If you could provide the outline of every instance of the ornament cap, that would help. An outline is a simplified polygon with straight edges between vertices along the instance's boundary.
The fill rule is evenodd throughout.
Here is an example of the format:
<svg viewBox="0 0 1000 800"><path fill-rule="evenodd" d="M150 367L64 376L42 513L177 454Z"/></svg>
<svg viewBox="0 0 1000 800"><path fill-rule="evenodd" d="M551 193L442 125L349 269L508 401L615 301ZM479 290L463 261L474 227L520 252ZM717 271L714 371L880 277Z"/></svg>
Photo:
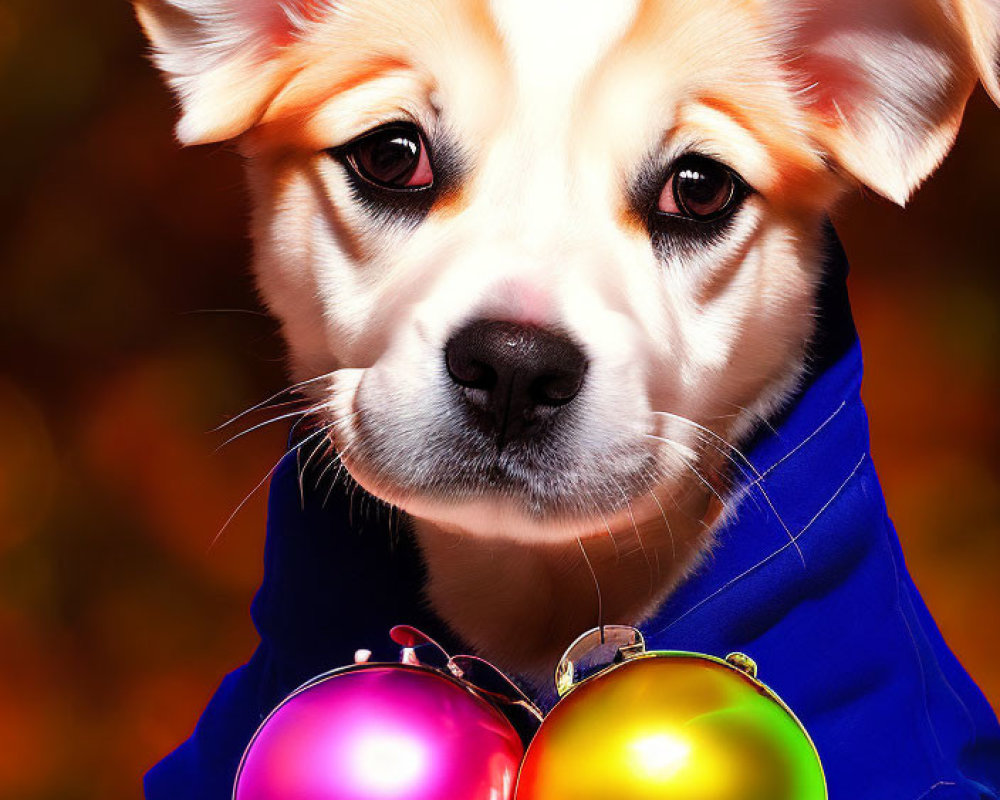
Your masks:
<svg viewBox="0 0 1000 800"><path fill-rule="evenodd" d="M622 625L606 625L588 630L573 641L564 653L556 668L555 681L558 695L562 697L584 680L613 664L643 655L646 651L645 641L641 632L632 626Z"/></svg>
<svg viewBox="0 0 1000 800"><path fill-rule="evenodd" d="M724 660L732 666L748 675L750 678L757 679L758 669L756 662L747 655L740 652L734 652L727 654Z"/></svg>

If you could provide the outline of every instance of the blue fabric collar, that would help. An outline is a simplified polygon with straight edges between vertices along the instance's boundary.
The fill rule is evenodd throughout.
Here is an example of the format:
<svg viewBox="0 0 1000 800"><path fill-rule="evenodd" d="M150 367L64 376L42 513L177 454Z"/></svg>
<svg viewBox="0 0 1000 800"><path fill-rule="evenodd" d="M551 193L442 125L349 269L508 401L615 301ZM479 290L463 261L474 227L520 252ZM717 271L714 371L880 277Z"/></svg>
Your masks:
<svg viewBox="0 0 1000 800"><path fill-rule="evenodd" d="M812 734L825 766L832 800L942 800L1000 797L1000 727L987 702L944 643L907 572L871 459L866 415L860 397L862 360L846 297L846 260L831 232L818 336L811 349L810 377L785 412L744 449L751 463L744 496L706 563L642 626L651 648L692 650L719 655L738 649L757 660L763 680L784 698ZM282 462L271 484L264 581L251 609L262 643L249 663L226 678L190 739L146 776L147 798L228 798L240 755L260 720L292 689L313 675L350 661L355 647L373 647L377 658L393 658L394 652L378 650L390 625L406 621L449 639L421 597L423 570L414 542L404 533L387 535L385 518L368 519L347 496L302 495L294 456Z"/></svg>

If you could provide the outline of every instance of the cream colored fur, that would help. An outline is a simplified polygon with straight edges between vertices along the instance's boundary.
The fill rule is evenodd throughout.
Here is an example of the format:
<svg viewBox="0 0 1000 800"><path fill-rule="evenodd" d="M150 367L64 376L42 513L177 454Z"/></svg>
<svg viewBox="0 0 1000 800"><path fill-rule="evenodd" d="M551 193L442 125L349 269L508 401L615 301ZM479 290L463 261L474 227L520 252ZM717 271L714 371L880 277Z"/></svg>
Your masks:
<svg viewBox="0 0 1000 800"><path fill-rule="evenodd" d="M343 0L337 1L137 0L138 12L182 106L178 137L187 145L235 138L246 157L254 201L255 266L262 295L283 326L296 379L332 374L310 385L317 400L328 401L333 438L349 472L365 489L409 514L429 565L428 597L445 620L484 656L542 681L567 642L598 621L594 569L607 622L639 622L707 552L720 512L721 438L734 443L783 402L796 385L813 325L820 222L840 193L857 182L902 203L944 156L956 133L967 97L979 77L996 98L1000 7L995 0L633 0L562 3L555 0ZM581 342L591 362L572 435L539 481L571 485L576 506L557 514L501 489L459 498L426 491L420 482L444 466L463 467L450 445L442 350L450 334L474 316L559 327ZM459 143L466 168L459 186L412 227L379 223L354 200L342 167L324 153L387 121L407 120ZM664 164L690 150L713 156L738 172L754 190L722 239L662 254L630 208L625 188L651 152ZM638 475L648 478L642 491L614 492Z"/></svg>

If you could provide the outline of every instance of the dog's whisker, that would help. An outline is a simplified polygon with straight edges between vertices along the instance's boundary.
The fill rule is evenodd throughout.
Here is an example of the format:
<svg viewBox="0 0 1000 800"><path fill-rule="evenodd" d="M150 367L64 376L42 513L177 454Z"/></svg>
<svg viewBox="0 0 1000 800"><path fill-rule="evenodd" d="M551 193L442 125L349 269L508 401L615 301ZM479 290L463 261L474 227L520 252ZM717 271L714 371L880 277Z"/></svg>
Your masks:
<svg viewBox="0 0 1000 800"><path fill-rule="evenodd" d="M337 424L360 412L356 412L352 414L330 420L318 430L325 442L321 441L312 448L305 462L299 465L298 476L298 482L301 506L305 507L305 487L306 475L313 460L321 450L325 451L319 460L321 461L332 448L332 438L329 433ZM318 490L323 472L315 483Z"/></svg>
<svg viewBox="0 0 1000 800"><path fill-rule="evenodd" d="M672 558L676 563L677 556L676 543L672 529L664 509L657 496L654 489L650 489L649 493L659 510L670 539Z"/></svg>
<svg viewBox="0 0 1000 800"><path fill-rule="evenodd" d="M721 415L715 418L734 417L742 414L747 416L766 427L773 434L777 435L777 430L767 417L744 406L733 402L722 400L724 404L736 409L738 413L730 415Z"/></svg>
<svg viewBox="0 0 1000 800"><path fill-rule="evenodd" d="M225 531L240 511L271 477L283 459L293 452L298 456L305 445L319 437L329 438L329 432L336 424L358 412L337 418L311 432L296 444L286 450L278 460L264 476L236 507L226 520L209 546L209 551L215 547ZM302 484L303 474L309 463L321 447L317 447L312 449L304 465L299 466L297 461L298 480L303 503L304 505L304 494ZM309 412L302 412L295 414L285 415L261 424L267 424L291 417L298 417L301 422ZM253 428L239 435L250 433Z"/></svg>
<svg viewBox="0 0 1000 800"><path fill-rule="evenodd" d="M648 480L649 487L647 491L659 510L669 537L671 546L672 560L676 561L677 556L676 543L672 528L660 500L655 491L660 478L655 472L647 467L643 467L643 474ZM659 562L659 557L658 550L654 549L654 554L657 560L658 575L661 572Z"/></svg>
<svg viewBox="0 0 1000 800"><path fill-rule="evenodd" d="M677 497L671 492L670 499L674 507L679 514L692 521L698 524L706 531L710 530L710 525L705 522L703 518L694 516L688 510L683 507Z"/></svg>
<svg viewBox="0 0 1000 800"><path fill-rule="evenodd" d="M351 449L352 443L339 452L334 448L331 441L331 449L333 453L331 464L337 463L337 469L326 492L322 505L325 508L334 489L340 482L342 475L346 476L348 483L348 525L353 527L353 508L355 495L360 486L347 469L344 463L344 457Z"/></svg>
<svg viewBox="0 0 1000 800"><path fill-rule="evenodd" d="M343 474L349 482L351 478L350 474L342 460L341 454L335 453L336 458L335 461L337 468L335 473L331 480L331 486L328 490L327 495L327 499L328 499L333 486L340 482Z"/></svg>
<svg viewBox="0 0 1000 800"><path fill-rule="evenodd" d="M329 462L324 468L317 480L315 489L319 490L324 478L328 473L330 469L336 465L337 469L331 477L323 498L321 505L322 509L326 507L335 487L340 483L340 477L344 468L341 454L334 449L331 444L323 458L329 459ZM347 485L346 489L351 488Z"/></svg>
<svg viewBox="0 0 1000 800"><path fill-rule="evenodd" d="M329 499L333 487L339 482L341 470L343 469L342 455L337 451L331 438L327 436L327 443L322 458L328 461L327 462L317 477L314 486L315 491L319 491L325 478L335 465L337 469L331 480L324 497L323 506L325 507L326 503Z"/></svg>
<svg viewBox="0 0 1000 800"><path fill-rule="evenodd" d="M333 445L332 439L329 435L329 432L338 425L343 423L355 417L362 412L360 409L351 413L336 417L328 421L322 428L327 443L326 447L327 453ZM313 448L306 460L299 470L299 485L300 495L304 505L305 481L305 475L313 459L324 445L320 444ZM316 488L318 489L319 483L323 474L317 480Z"/></svg>
<svg viewBox="0 0 1000 800"><path fill-rule="evenodd" d="M268 407L275 401L287 394L293 393L306 386L321 380L331 378L335 373L331 371L315 377L294 383L273 394L269 397L235 415L211 430L212 433L220 431L246 416L258 410ZM300 402L305 402L307 398L302 398ZM299 402L297 399L289 402Z"/></svg>
<svg viewBox="0 0 1000 800"><path fill-rule="evenodd" d="M581 537L577 536L576 539L582 553L595 585L598 606L597 611L597 619L598 625L603 637L604 620L603 597L599 581L596 572L590 559L587 553Z"/></svg>
<svg viewBox="0 0 1000 800"><path fill-rule="evenodd" d="M367 497L370 503L375 504L376 514L379 509L388 508L391 514L392 509L398 508L395 504L369 492L364 491L362 495L362 502ZM389 464L383 464L377 468L372 479L377 483L382 476L389 468Z"/></svg>
<svg viewBox="0 0 1000 800"><path fill-rule="evenodd" d="M757 489L776 518L795 549L804 567L806 567L806 560L791 531L765 489L761 484L763 478L755 466L736 448L727 442L724 438L688 419L666 412L654 412L660 413L690 424L704 432L713 434L716 438L739 455L750 469L757 477L755 481L747 485L747 489ZM725 502L716 489L711 484L680 451L684 446L666 437L662 437L651 434L644 435L672 446L678 449L678 456L724 506ZM730 458L737 467L743 468L723 451L716 448L724 456Z"/></svg>
<svg viewBox="0 0 1000 800"><path fill-rule="evenodd" d="M196 309L180 312L180 316L188 316L212 314L234 314L254 316L266 319L271 319L270 315L263 312L250 309L236 308L216 308L212 309Z"/></svg>
<svg viewBox="0 0 1000 800"><path fill-rule="evenodd" d="M654 411L653 413L657 415L665 416L692 427L704 434L718 441L728 449L737 454L751 471L758 475L755 465L750 460L739 448L711 429L694 421L687 417L675 413L663 411Z"/></svg>
<svg viewBox="0 0 1000 800"><path fill-rule="evenodd" d="M653 566L646 549L636 520L634 514L631 501L627 494L617 482L612 478L612 482L621 494L626 504L626 508L639 546L648 567L649 587L649 594L653 595L655 583L653 572Z"/></svg>
<svg viewBox="0 0 1000 800"><path fill-rule="evenodd" d="M219 530L208 547L208 551L213 550L217 545L223 534L236 516L249 501L271 477L281 463L290 453L298 451L305 444L317 435L318 431L308 436L284 452L282 455L248 494L243 499L228 517Z"/></svg>
<svg viewBox="0 0 1000 800"><path fill-rule="evenodd" d="M289 419L296 418L300 420L316 416L323 412L328 411L333 405L333 400L322 401L305 408L299 408L292 412L286 413L263 421L239 433L232 436L217 447L214 452L217 453L228 445L249 434L264 427ZM350 419L360 413L359 410L352 413L333 418L327 429Z"/></svg>
<svg viewBox="0 0 1000 800"><path fill-rule="evenodd" d="M618 542L600 504L594 500L593 495L589 494L594 509L601 518L605 529L612 544L615 554L616 564L620 564L621 560L621 554Z"/></svg>
<svg viewBox="0 0 1000 800"><path fill-rule="evenodd" d="M310 403L309 397L301 396L278 402L271 402L254 408L253 411L271 411L299 406ZM249 415L252 410L248 410L207 432L212 433L217 433L232 425L240 419Z"/></svg>
<svg viewBox="0 0 1000 800"><path fill-rule="evenodd" d="M716 435L717 439L736 452L742 458L749 470L754 476L753 480L744 485L745 491L749 493L756 489L778 521L789 540L792 544L804 568L807 567L804 555L793 534L763 484L766 477L741 453L724 439ZM744 468L723 450L708 443L722 455L730 460L741 472Z"/></svg>
<svg viewBox="0 0 1000 800"><path fill-rule="evenodd" d="M317 404L305 409L300 409L271 418L256 424L251 427L232 436L217 447L214 452L217 453L230 444L257 430L281 421L298 417L309 416L330 407L328 403Z"/></svg>
<svg viewBox="0 0 1000 800"><path fill-rule="evenodd" d="M716 489L711 483L694 465L684 454L683 451L688 451L691 449L667 437L657 436L653 434L643 434L647 437L675 447L678 453L678 456L688 468L710 491L721 503L725 502Z"/></svg>
<svg viewBox="0 0 1000 800"><path fill-rule="evenodd" d="M725 450L707 439L699 435L698 440L699 445L710 448L724 458L737 469L743 473L745 469L744 465L733 457ZM697 452L694 448L671 439L653 434L646 434L643 436L669 444L670 444L683 451L692 457L696 456Z"/></svg>
<svg viewBox="0 0 1000 800"><path fill-rule="evenodd" d="M763 485L764 476L747 456L737 447L720 435L708 428L693 421L686 417L668 412L658 412L654 414L666 416L693 427L698 432L713 439L722 445L717 446L706 440L702 441L727 459L741 472L747 470L754 476L754 480L747 485L747 489L757 488L773 512L778 518L784 528L788 531L788 528ZM739 462L730 455L730 450L742 460Z"/></svg>

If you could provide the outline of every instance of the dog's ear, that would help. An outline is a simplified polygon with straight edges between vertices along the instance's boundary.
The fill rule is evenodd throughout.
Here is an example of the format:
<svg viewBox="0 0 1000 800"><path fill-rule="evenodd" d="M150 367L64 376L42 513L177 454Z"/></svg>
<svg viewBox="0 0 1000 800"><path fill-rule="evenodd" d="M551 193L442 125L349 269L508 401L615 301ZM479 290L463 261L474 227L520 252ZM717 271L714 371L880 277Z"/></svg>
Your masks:
<svg viewBox="0 0 1000 800"><path fill-rule="evenodd" d="M902 205L945 156L957 134L964 108L977 79L981 79L994 99L1000 103L1000 0L766 0L779 31L779 41L789 69L802 81L802 92L815 124L814 133L825 153L842 169L886 197Z"/></svg>
<svg viewBox="0 0 1000 800"><path fill-rule="evenodd" d="M1000 107L1000 0L953 0L971 49L973 60L980 79L992 99Z"/></svg>
<svg viewBox="0 0 1000 800"><path fill-rule="evenodd" d="M133 0L137 15L153 46L155 61L178 96L182 114L177 126L177 138L184 144L198 144L225 140L238 135L254 124L282 83L287 70L281 59L282 50L301 18L306 0Z"/></svg>

